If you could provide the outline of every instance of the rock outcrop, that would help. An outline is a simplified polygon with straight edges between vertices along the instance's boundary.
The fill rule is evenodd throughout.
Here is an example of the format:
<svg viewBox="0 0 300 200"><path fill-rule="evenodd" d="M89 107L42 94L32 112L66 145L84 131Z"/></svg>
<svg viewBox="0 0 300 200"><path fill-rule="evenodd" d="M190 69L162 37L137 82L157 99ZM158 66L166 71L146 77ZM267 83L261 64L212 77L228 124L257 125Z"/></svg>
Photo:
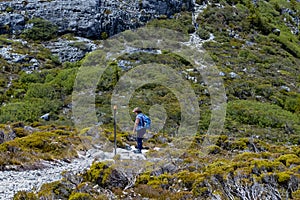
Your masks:
<svg viewBox="0 0 300 200"><path fill-rule="evenodd" d="M134 29L145 24L148 20L158 17L162 15L170 17L174 14L183 10L191 10L193 7L193 0L170 0L166 1L160 0L143 0L139 1L135 0L109 0L111 1L103 0L54 0L50 1L40 0L16 0L14 1L5 1L0 3L0 30L0 34L7 33L19 33L26 28L30 28L30 26L26 26L26 19L35 18L42 18L47 20L58 26L58 30L60 34L69 33L74 33L78 36L89 38L100 38L106 36L111 36L122 31L129 29Z"/></svg>
<svg viewBox="0 0 300 200"><path fill-rule="evenodd" d="M96 50L98 46L91 40L81 37L77 37L72 40L68 40L60 38L59 39L55 41L45 42L44 44L46 48L50 49L50 50L53 55L57 55L61 63L62 62L67 62L65 61L71 62L75 62L81 59L85 56L86 53Z"/></svg>
<svg viewBox="0 0 300 200"><path fill-rule="evenodd" d="M7 141L14 140L16 138L16 134L10 127L6 127L4 131L4 129L0 129L0 144L1 144Z"/></svg>

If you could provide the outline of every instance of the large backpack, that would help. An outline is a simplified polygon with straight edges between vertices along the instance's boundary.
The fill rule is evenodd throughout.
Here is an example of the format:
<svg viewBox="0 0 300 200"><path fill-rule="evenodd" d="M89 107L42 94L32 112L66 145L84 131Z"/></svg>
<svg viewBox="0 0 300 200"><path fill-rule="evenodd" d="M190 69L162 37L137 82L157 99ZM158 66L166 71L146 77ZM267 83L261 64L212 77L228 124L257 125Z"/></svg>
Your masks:
<svg viewBox="0 0 300 200"><path fill-rule="evenodd" d="M143 114L142 116L143 124L146 129L150 129L151 125L151 120L147 115Z"/></svg>

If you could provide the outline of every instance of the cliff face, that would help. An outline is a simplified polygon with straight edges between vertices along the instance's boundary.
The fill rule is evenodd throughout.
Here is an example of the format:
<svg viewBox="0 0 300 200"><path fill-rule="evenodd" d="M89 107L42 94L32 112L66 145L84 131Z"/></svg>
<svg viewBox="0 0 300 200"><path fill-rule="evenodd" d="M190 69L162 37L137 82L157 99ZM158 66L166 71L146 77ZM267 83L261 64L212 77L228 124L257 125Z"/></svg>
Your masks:
<svg viewBox="0 0 300 200"><path fill-rule="evenodd" d="M26 26L26 20L36 17L48 20L58 26L59 33L75 33L76 35L88 38L100 38L103 32L107 37L128 29L133 29L143 25L149 20L163 15L168 17L182 10L191 10L193 6L192 0L170 0L166 1L160 0L144 0L140 1L132 0L84 0L55 0L51 1L37 0L19 0L17 1L5 1L0 3L0 30L0 34L7 33L16 33L21 32L23 29L31 27Z"/></svg>

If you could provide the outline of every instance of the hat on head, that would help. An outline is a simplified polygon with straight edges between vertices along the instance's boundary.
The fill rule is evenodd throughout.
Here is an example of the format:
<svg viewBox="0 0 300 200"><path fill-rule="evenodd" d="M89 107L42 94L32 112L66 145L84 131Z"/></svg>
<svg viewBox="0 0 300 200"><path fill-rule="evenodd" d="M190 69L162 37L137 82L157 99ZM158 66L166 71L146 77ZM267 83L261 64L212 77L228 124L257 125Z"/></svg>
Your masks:
<svg viewBox="0 0 300 200"><path fill-rule="evenodd" d="M142 112L142 111L139 107L135 107L137 108L134 108L132 112Z"/></svg>

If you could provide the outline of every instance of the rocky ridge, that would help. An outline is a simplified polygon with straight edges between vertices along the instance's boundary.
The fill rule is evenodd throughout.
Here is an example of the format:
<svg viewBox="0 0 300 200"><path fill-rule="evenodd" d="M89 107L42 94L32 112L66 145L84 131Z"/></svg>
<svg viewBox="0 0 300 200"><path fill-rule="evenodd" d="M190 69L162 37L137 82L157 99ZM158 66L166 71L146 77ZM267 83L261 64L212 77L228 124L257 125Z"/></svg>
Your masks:
<svg viewBox="0 0 300 200"><path fill-rule="evenodd" d="M130 29L134 29L145 24L148 20L162 16L170 17L175 13L182 11L183 9L190 10L193 4L191 0L186 1L180 0L172 0L168 1L154 0L132 1L134 0L118 1L88 0L87 1L75 0L56 0L52 1L32 0L28 0L24 1L7 1L1 2L0 7L0 34L7 33L19 33L26 28L30 28L30 24L26 24L26 20L32 18L42 18L47 20L58 26L58 30L60 34L69 33L75 33L76 35L88 38L101 38L101 35L111 36L122 31Z"/></svg>

